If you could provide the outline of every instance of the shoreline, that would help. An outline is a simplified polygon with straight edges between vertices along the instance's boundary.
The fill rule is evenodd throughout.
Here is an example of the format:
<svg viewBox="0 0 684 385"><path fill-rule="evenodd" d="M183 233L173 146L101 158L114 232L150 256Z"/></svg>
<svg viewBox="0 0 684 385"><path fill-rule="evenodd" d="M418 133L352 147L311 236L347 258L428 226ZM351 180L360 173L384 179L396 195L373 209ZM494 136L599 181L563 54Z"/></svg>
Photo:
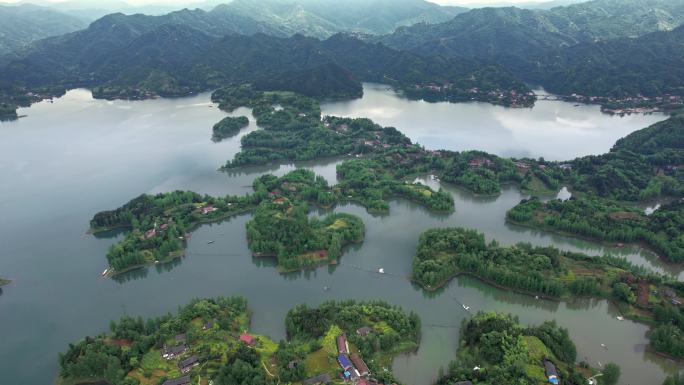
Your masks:
<svg viewBox="0 0 684 385"><path fill-rule="evenodd" d="M618 248L635 247L639 247L652 253L662 262L668 266L673 267L684 266L684 262L679 262L671 261L661 253L647 243L642 241L636 242L614 242L603 240L599 238L595 238L588 236L576 234L544 226L539 226L525 222L520 222L506 218L506 223L529 229L541 231L589 242L605 247L614 247Z"/></svg>

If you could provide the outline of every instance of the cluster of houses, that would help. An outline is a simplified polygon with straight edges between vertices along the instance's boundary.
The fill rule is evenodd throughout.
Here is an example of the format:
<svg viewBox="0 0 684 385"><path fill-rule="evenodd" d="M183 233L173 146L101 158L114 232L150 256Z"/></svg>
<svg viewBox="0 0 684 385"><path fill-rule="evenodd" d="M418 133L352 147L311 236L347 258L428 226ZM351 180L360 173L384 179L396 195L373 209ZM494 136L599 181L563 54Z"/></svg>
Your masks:
<svg viewBox="0 0 684 385"><path fill-rule="evenodd" d="M357 353L351 353L348 344L346 335L343 334L337 337L337 341L338 355L337 360L342 370L343 377L347 380L351 380L354 384L361 385L371 384L366 380L371 373L364 361ZM364 337L371 333L372 329L368 327L363 327L357 330L357 335Z"/></svg>
<svg viewBox="0 0 684 385"><path fill-rule="evenodd" d="M577 94L573 94L569 96L562 96L561 99L568 101L572 101L586 103L595 103L606 104L610 103L617 104L621 104L626 106L633 105L640 105L649 104L655 106L649 107L635 107L613 108L603 108L602 111L611 114L624 115L634 113L650 113L663 110L658 105L670 106L667 108L672 108L676 105L680 105L684 104L684 98L678 95L665 94L664 96L650 97L640 95L622 98L617 98L593 96L586 96Z"/></svg>
<svg viewBox="0 0 684 385"><path fill-rule="evenodd" d="M162 353L162 357L168 360L181 356L187 352L188 348L186 344L186 340L187 338L186 334L180 334L175 336L176 346L164 346ZM199 365L199 358L195 355L193 355L178 362L178 366L182 373L186 373L190 371L195 366Z"/></svg>
<svg viewBox="0 0 684 385"><path fill-rule="evenodd" d="M157 234L157 229L159 229L159 231L164 231L168 230L169 226L166 222L160 225L158 227L156 223L155 223L153 227L145 232L143 236L144 239L149 239L154 238Z"/></svg>
<svg viewBox="0 0 684 385"><path fill-rule="evenodd" d="M215 206L211 205L208 205L201 207L199 211L202 215L206 215L218 210Z"/></svg>
<svg viewBox="0 0 684 385"><path fill-rule="evenodd" d="M362 358L357 353L351 353L346 334L342 334L337 337L336 342L338 354L337 361L341 370L341 377L351 382L356 385L382 385L370 378L371 373L368 367ZM326 373L304 380L302 385L317 385L328 384L332 382L331 376ZM373 329L369 327L361 327L356 332L360 337L365 337L372 333Z"/></svg>

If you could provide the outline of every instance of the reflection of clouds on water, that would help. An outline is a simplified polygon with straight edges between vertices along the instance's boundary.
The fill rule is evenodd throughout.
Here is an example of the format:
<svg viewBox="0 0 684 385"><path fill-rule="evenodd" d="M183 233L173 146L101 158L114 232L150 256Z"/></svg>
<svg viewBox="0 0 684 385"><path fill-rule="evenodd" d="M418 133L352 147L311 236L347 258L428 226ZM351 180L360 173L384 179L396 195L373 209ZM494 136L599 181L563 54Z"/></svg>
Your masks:
<svg viewBox="0 0 684 385"><path fill-rule="evenodd" d="M411 101L391 91L385 86L374 84L364 84L364 95L362 99L343 102L323 103L322 108L324 114L351 117L367 117L384 126L394 126L413 140L429 149L468 150L482 150L502 156L544 158L551 160L567 160L580 156L607 152L617 139L665 118L662 114L648 115L633 115L622 118L601 113L598 106L579 105L558 101L538 101L533 108L518 109L501 107L485 103L460 103Z"/></svg>
<svg viewBox="0 0 684 385"><path fill-rule="evenodd" d="M197 107L211 107L215 106L215 104L211 102L207 102L205 103L201 103L183 104L175 106L176 109L190 108Z"/></svg>

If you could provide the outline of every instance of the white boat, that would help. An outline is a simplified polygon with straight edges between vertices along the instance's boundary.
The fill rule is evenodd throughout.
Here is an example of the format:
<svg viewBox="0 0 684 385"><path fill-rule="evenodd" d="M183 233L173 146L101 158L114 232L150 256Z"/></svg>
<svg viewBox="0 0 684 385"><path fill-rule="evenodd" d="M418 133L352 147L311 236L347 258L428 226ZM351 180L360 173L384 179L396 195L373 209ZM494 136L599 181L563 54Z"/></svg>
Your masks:
<svg viewBox="0 0 684 385"><path fill-rule="evenodd" d="M102 273L102 276L105 276L107 274L108 270L109 269L105 269Z"/></svg>
<svg viewBox="0 0 684 385"><path fill-rule="evenodd" d="M470 307L465 305L466 304L462 304L462 307L466 310L470 310Z"/></svg>
<svg viewBox="0 0 684 385"><path fill-rule="evenodd" d="M378 271L379 274L383 274L385 273L384 268L379 268Z"/></svg>
<svg viewBox="0 0 684 385"><path fill-rule="evenodd" d="M210 240L212 241L207 242L207 244L212 244L216 241Z"/></svg>
<svg viewBox="0 0 684 385"><path fill-rule="evenodd" d="M622 316L618 316L615 318L619 321L624 321L624 317Z"/></svg>
<svg viewBox="0 0 684 385"><path fill-rule="evenodd" d="M601 347L602 347L606 349L607 349L607 345L603 343L602 342Z"/></svg>

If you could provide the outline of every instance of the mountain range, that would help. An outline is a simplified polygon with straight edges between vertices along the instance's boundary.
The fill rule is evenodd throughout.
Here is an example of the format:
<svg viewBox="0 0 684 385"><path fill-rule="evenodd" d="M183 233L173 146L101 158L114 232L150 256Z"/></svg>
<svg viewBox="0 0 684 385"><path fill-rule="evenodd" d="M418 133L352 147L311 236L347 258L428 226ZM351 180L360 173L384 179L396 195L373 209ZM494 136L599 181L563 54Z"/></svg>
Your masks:
<svg viewBox="0 0 684 385"><path fill-rule="evenodd" d="M209 10L187 9L156 16L118 13L103 16L82 30L40 40L9 59L0 73L2 88L97 87L99 97L141 97L145 94L180 95L236 82L252 82L266 87L285 88L318 97L358 96L361 80L388 83L416 97L435 97L427 92L456 86L453 100L479 100L475 94L514 90L526 93L528 89L520 80L539 85L562 95L578 94L615 98L639 95L684 94L684 32L684 0L596 0L548 10L519 9L514 7L465 10L439 6L420 0L354 0L338 4L330 0L236 0ZM440 23L421 22L382 36L376 34L419 19L433 22L450 19Z"/></svg>
<svg viewBox="0 0 684 385"><path fill-rule="evenodd" d="M501 64L522 76L530 72L542 57L550 51L579 44L625 37L637 37L651 32L671 30L684 23L684 0L596 0L588 2L545 10L522 9L513 7L476 9L458 15L448 22L431 25L425 23L397 29L394 33L374 39L397 49L407 50L424 55L444 55L454 57L473 57Z"/></svg>
<svg viewBox="0 0 684 385"><path fill-rule="evenodd" d="M102 18L83 30L38 42L20 58L7 65L0 75L2 83L31 88L42 87L93 87L104 86L107 90L100 96L115 97L121 93L123 97L131 97L131 89L167 96L180 95L237 82L255 82L274 85L319 97L359 96L360 81L375 81L391 84L399 88L417 84L469 83L483 88L528 89L500 67L482 64L475 60L461 58L449 59L441 57L426 58L409 52L396 50L378 43L370 43L349 35L337 34L325 40L299 35L281 37L256 29L265 27L234 16L230 18L217 15L224 7L218 7L211 12L185 10L162 16L112 14Z"/></svg>
<svg viewBox="0 0 684 385"><path fill-rule="evenodd" d="M26 48L31 42L51 36L59 35L79 30L86 27L88 23L84 19L53 10L54 9L25 4L27 5L7 6L0 5L0 56L8 54Z"/></svg>

